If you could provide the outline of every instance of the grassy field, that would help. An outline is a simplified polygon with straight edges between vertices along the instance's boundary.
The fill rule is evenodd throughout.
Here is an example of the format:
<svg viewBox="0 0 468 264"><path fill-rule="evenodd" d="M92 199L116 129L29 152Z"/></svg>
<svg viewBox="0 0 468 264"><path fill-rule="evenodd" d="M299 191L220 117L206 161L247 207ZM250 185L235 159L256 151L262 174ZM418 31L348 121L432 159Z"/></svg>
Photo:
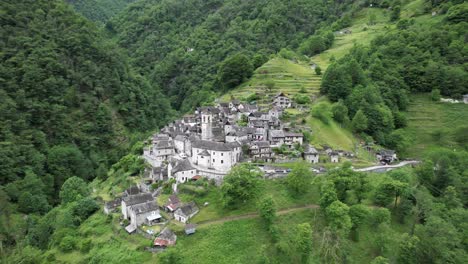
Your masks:
<svg viewBox="0 0 468 264"><path fill-rule="evenodd" d="M324 70L330 65L330 58L335 56L335 59L339 59L348 53L351 48L356 44L365 45L369 44L373 38L385 32L393 26L388 23L389 17L388 19L389 14L387 10L376 8L368 8L360 11L353 20L352 26L348 28L351 30L351 34L339 34L335 36L335 40L331 48L311 58L311 60L318 65ZM369 23L369 19L371 16L375 16L375 23L371 25Z"/></svg>
<svg viewBox="0 0 468 264"><path fill-rule="evenodd" d="M183 202L195 201L200 206L201 210L190 222L197 223L209 220L214 220L225 217L256 212L257 208L257 201L252 201L244 205L237 209L225 209L222 204L222 198L220 189L216 187L208 187L205 195L200 195L200 196L188 194L181 191L180 197ZM261 193L259 197L270 195L272 196L279 209L290 208L314 203L318 203L319 197L319 191L317 186L312 186L304 195L297 197L292 196L288 191L284 180L280 179L276 180L266 180L262 182ZM158 203L162 204L166 203L168 195L163 195L158 198ZM207 202L208 206L202 206Z"/></svg>
<svg viewBox="0 0 468 264"><path fill-rule="evenodd" d="M300 89L305 89L307 95L312 96L318 96L321 79L321 76L315 74L308 64L301 62L296 62L278 57L272 59L257 69L251 79L237 88L227 93L221 97L221 100L228 101L233 97L240 99L244 99L253 94L257 93L261 99L256 103L261 104L266 104L271 101L271 97L280 92L283 92L292 95L299 93ZM274 82L274 87L270 90L267 89L266 84L268 82Z"/></svg>
<svg viewBox="0 0 468 264"><path fill-rule="evenodd" d="M458 130L468 136L468 125L465 120L468 120L468 105L462 104L455 104L434 102L430 100L430 95L426 94L421 94L412 96L407 115L408 121L408 127L404 129L405 133L410 139L412 143L408 150L408 156L420 158L427 152L434 148L441 147L449 147L456 150L464 147L455 141L454 132Z"/></svg>

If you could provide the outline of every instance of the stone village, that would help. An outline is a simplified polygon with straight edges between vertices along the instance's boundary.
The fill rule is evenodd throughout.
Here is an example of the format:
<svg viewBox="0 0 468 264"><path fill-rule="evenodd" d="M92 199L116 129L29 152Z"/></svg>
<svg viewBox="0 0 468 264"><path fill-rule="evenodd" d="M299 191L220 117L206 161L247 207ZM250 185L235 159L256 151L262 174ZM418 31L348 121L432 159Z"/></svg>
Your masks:
<svg viewBox="0 0 468 264"><path fill-rule="evenodd" d="M177 235L167 227L168 219L164 219L161 210L172 219L185 224L186 235L195 233L196 225L189 223L191 218L200 210L194 202L182 203L177 195L177 185L207 177L219 185L231 168L240 162L272 163L284 156L276 153L278 149L294 150L302 147L301 155L294 160L302 159L313 164L325 161L337 164L342 156L353 157L353 153L337 150L324 146L319 150L305 142L303 133L290 128L289 124L282 121L283 112L294 104L285 93L278 93L271 101L271 105L263 107L234 100L228 103L218 103L214 106L198 107L195 112L171 123L152 136L143 152L143 158L149 165L145 172L145 179L137 186L129 187L120 197L105 203L104 212L108 214L120 208L125 224L125 230L129 233L139 232L148 237L153 238L155 234L144 232L138 228L143 225L150 226L157 224L165 228L154 238L154 250L163 249L176 243ZM150 185L154 182L167 181L174 180L173 193L164 205L157 205L156 198L161 192L161 187L153 191ZM383 150L376 153L377 159L384 163L390 163L397 159L395 152L390 150ZM286 175L288 170L259 165L266 175Z"/></svg>

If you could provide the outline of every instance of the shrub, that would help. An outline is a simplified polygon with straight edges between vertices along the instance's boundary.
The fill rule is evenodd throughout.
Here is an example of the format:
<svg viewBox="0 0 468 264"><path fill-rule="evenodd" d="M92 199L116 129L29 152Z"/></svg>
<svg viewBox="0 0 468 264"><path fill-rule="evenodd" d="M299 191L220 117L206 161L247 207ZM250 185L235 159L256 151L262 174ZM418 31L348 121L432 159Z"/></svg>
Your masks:
<svg viewBox="0 0 468 264"><path fill-rule="evenodd" d="M67 237L64 237L59 245L60 250L64 252L69 252L75 249L76 244L76 240L75 238L70 236L65 236Z"/></svg>

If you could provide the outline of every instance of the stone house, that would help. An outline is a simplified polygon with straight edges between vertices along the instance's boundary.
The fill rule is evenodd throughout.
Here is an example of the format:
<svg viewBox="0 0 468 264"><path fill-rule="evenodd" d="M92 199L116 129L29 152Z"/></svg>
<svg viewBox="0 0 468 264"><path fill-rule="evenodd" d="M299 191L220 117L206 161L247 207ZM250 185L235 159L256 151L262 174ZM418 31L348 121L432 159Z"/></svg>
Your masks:
<svg viewBox="0 0 468 264"><path fill-rule="evenodd" d="M283 130L269 130L268 136L268 140L269 140L271 145L277 147L279 147L285 143L285 134Z"/></svg>
<svg viewBox="0 0 468 264"><path fill-rule="evenodd" d="M285 131L284 136L285 136L284 143L285 144L289 146L289 148L293 148L295 144L303 145L303 135L302 133L286 132Z"/></svg>
<svg viewBox="0 0 468 264"><path fill-rule="evenodd" d="M176 244L177 237L175 233L167 227L166 226L156 238L154 241L154 246L156 247L160 247L164 248L170 246L172 246Z"/></svg>
<svg viewBox="0 0 468 264"><path fill-rule="evenodd" d="M124 197L140 194L138 193L141 193L140 188L139 190L138 186L134 185L135 186L132 186L126 189L123 194Z"/></svg>
<svg viewBox="0 0 468 264"><path fill-rule="evenodd" d="M192 201L192 202L185 204L180 207L174 212L174 216L175 220L179 221L183 223L187 223L187 221L200 211L196 204Z"/></svg>
<svg viewBox="0 0 468 264"><path fill-rule="evenodd" d="M338 152L332 151L331 153L330 151L329 158L330 156L330 161L333 163L338 163L339 161L340 154L339 156Z"/></svg>
<svg viewBox="0 0 468 264"><path fill-rule="evenodd" d="M273 153L270 145L269 142L265 141L255 141L257 142L252 142L249 149L250 155L254 160L261 160L267 162L268 162L272 161L273 157Z"/></svg>
<svg viewBox="0 0 468 264"><path fill-rule="evenodd" d="M182 183L183 183L189 180L193 177L196 176L197 172L195 168L191 165L189 160L188 159L185 159L181 160L175 160L174 162L170 162L168 165L168 177L176 179L177 182Z"/></svg>
<svg viewBox="0 0 468 264"><path fill-rule="evenodd" d="M111 201L105 202L104 206L104 210L103 208L105 214L109 214L115 211L121 204L122 198L118 197Z"/></svg>
<svg viewBox="0 0 468 264"><path fill-rule="evenodd" d="M130 224L137 227L143 224L152 225L157 222L161 219L161 217L158 206L155 200L147 202L130 206L128 212L129 212Z"/></svg>
<svg viewBox="0 0 468 264"><path fill-rule="evenodd" d="M142 204L148 202L152 202L154 201L154 197L149 193L142 193L138 194L125 197L122 198L121 205L121 210L124 219L128 219L129 217L129 211L130 207L138 204Z"/></svg>
<svg viewBox="0 0 468 264"><path fill-rule="evenodd" d="M291 101L290 99L285 93L281 92L275 96L273 101L273 105L285 109L283 108L287 108L291 107Z"/></svg>
<svg viewBox="0 0 468 264"><path fill-rule="evenodd" d="M181 204L180 200L177 195L173 194L168 198L168 202L166 203L164 207L166 211L171 212L173 212L179 208Z"/></svg>
<svg viewBox="0 0 468 264"><path fill-rule="evenodd" d="M394 150L390 150L382 149L383 150L379 150L376 154L377 159L381 162L386 163L391 163L398 159L395 151Z"/></svg>
<svg viewBox="0 0 468 264"><path fill-rule="evenodd" d="M319 163L319 154L317 150L313 147L309 145L307 145L304 152L304 158L307 162L314 163Z"/></svg>

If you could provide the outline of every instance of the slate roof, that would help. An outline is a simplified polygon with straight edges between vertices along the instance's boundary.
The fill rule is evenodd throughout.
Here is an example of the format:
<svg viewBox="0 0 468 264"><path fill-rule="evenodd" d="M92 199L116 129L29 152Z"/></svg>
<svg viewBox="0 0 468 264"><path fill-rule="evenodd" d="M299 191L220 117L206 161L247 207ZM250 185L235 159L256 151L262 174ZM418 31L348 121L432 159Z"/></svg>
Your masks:
<svg viewBox="0 0 468 264"><path fill-rule="evenodd" d="M131 210L135 212L135 214L141 214L158 210L158 206L156 202L157 201L150 201L141 204L137 204L130 207Z"/></svg>
<svg viewBox="0 0 468 264"><path fill-rule="evenodd" d="M155 145L155 148L158 149L162 149L173 148L172 142L168 140L162 140L158 141Z"/></svg>
<svg viewBox="0 0 468 264"><path fill-rule="evenodd" d="M173 173L176 173L182 171L187 171L192 170L194 169L188 160L189 159L183 159L185 160L178 161L173 169Z"/></svg>
<svg viewBox="0 0 468 264"><path fill-rule="evenodd" d="M204 156L211 156L209 152L207 150L203 150L202 152L197 155Z"/></svg>
<svg viewBox="0 0 468 264"><path fill-rule="evenodd" d="M251 143L253 144L251 145L255 145L259 147L260 148L269 148L270 146L269 142L265 141L256 141Z"/></svg>
<svg viewBox="0 0 468 264"><path fill-rule="evenodd" d="M286 132L284 133L285 137L303 137L303 134L301 133L290 132Z"/></svg>
<svg viewBox="0 0 468 264"><path fill-rule="evenodd" d="M201 107L198 109L200 113L204 113L219 114L220 112L220 110L219 109L215 107L208 106L206 107Z"/></svg>
<svg viewBox="0 0 468 264"><path fill-rule="evenodd" d="M276 93L275 98L278 97L282 96L285 97L289 97L283 92L281 92L277 94Z"/></svg>
<svg viewBox="0 0 468 264"><path fill-rule="evenodd" d="M188 217L194 213L199 210L196 204L193 201L183 205L176 210L175 214L182 215L186 217Z"/></svg>
<svg viewBox="0 0 468 264"><path fill-rule="evenodd" d="M185 136L180 134L178 135L173 139L179 141L184 141L185 140Z"/></svg>
<svg viewBox="0 0 468 264"><path fill-rule="evenodd" d="M105 207L111 209L115 208L121 205L122 198L119 197L111 201L105 202Z"/></svg>
<svg viewBox="0 0 468 264"><path fill-rule="evenodd" d="M318 151L312 146L308 145L307 147L306 145L306 148L304 152L306 154L318 154Z"/></svg>
<svg viewBox="0 0 468 264"><path fill-rule="evenodd" d="M394 150L388 150L384 149L377 152L377 154L379 154L383 156L392 156L396 153L395 152Z"/></svg>
<svg viewBox="0 0 468 264"><path fill-rule="evenodd" d="M147 202L152 201L154 201L154 199L150 193L140 193L140 194L124 197L123 200L125 202L126 206L130 206Z"/></svg>
<svg viewBox="0 0 468 264"><path fill-rule="evenodd" d="M135 195L140 193L140 189L135 185L136 186L132 186L125 190L125 193L128 195Z"/></svg>
<svg viewBox="0 0 468 264"><path fill-rule="evenodd" d="M169 228L165 227L154 241L154 245L157 246L166 246L175 244L177 237L174 232L172 232Z"/></svg>
<svg viewBox="0 0 468 264"><path fill-rule="evenodd" d="M216 142L204 140L197 140L192 143L192 148L196 148L208 150L223 151L231 151L232 149L231 145L228 143Z"/></svg>
<svg viewBox="0 0 468 264"><path fill-rule="evenodd" d="M273 137L285 137L285 135L284 131L280 130L270 130L270 136Z"/></svg>

